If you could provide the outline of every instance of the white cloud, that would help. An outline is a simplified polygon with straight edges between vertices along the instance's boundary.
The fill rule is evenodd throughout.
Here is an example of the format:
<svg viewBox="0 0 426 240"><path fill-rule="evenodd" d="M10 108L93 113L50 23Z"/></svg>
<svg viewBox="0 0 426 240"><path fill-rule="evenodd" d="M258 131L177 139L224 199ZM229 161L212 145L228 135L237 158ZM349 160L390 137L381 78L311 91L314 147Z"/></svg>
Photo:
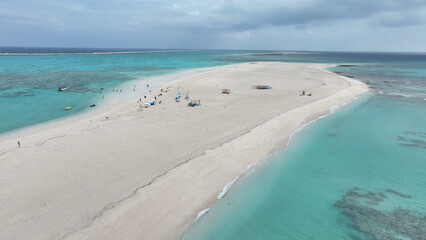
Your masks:
<svg viewBox="0 0 426 240"><path fill-rule="evenodd" d="M50 38L49 34L66 38L84 35L79 44L85 46L84 40L90 38L93 43L97 39L110 39L110 44L119 47L133 42L163 44L165 48L178 45L184 48L190 48L199 46L213 48L219 45L224 48L228 47L245 48L250 47L259 48L263 46L278 47L285 41L288 47L291 42L295 46L309 45L310 50L312 46L349 48L354 45L339 44L341 42L350 42L353 37L374 39L369 45L382 46L377 35L386 29L387 41L391 41L392 36L391 31L401 31L407 29L404 33L410 35L419 46L424 48L424 34L420 34L426 23L426 1L422 0L272 0L175 0L93 0L89 1L79 0L23 0L17 1L3 0L0 12L0 27L2 34L8 34L27 41L27 45L41 45L31 42L33 39L28 37L33 32L46 30L46 39ZM114 42L112 35L120 35L120 41ZM0 45L10 44L0 38ZM144 44L139 47L150 47ZM137 41L133 39L139 39L144 41Z"/></svg>
<svg viewBox="0 0 426 240"><path fill-rule="evenodd" d="M181 6L179 4L175 3L172 5L172 8L177 10L181 9Z"/></svg>
<svg viewBox="0 0 426 240"><path fill-rule="evenodd" d="M187 15L192 16L196 16L200 15L200 11L196 10L195 11L191 11L187 12Z"/></svg>

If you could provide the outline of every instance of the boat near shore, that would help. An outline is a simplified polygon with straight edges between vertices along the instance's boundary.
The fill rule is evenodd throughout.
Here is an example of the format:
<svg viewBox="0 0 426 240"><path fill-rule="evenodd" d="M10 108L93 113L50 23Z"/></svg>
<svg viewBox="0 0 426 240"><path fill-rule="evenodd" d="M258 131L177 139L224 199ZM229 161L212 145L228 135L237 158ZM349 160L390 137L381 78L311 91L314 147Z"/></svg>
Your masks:
<svg viewBox="0 0 426 240"><path fill-rule="evenodd" d="M58 91L65 91L69 88L66 86L60 86L59 88L58 86Z"/></svg>

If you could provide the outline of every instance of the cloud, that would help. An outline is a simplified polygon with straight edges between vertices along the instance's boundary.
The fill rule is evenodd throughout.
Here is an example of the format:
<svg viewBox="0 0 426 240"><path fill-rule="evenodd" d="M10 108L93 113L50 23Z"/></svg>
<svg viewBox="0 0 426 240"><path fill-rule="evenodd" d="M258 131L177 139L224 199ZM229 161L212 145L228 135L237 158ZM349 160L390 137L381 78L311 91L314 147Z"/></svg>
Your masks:
<svg viewBox="0 0 426 240"><path fill-rule="evenodd" d="M424 24L426 21L426 10L424 9L413 12L411 11L397 12L386 12L373 17L369 22L370 26L390 27L388 28L399 27L412 26Z"/></svg>
<svg viewBox="0 0 426 240"><path fill-rule="evenodd" d="M8 11L0 10L0 19L3 24L1 24L0 27L4 24L5 26L6 24L11 25L17 25L38 26L55 26L55 27L63 25L62 21L58 18L51 16L44 16L36 14L28 13L29 14L24 14L13 12Z"/></svg>
<svg viewBox="0 0 426 240"><path fill-rule="evenodd" d="M90 1L76 0L66 0L62 1L50 0L26 0L17 2L7 0L3 8L22 15L38 15L47 19L60 19L64 22L72 22L78 14L79 21L94 21L92 16L103 17L109 27L122 27L130 21L132 16L143 16L149 20L149 26L156 27L176 27L193 29L198 28L211 28L215 30L221 29L226 32L234 30L238 32L257 29L270 26L287 26L329 24L329 22L356 19L372 19L373 24L391 27L393 23L397 26L426 23L426 19L418 17L426 7L426 1L420 0L326 0L244 0L206 0L202 1L188 0L175 1L167 0L162 1L148 0L94 0ZM405 15L399 14L405 11Z"/></svg>
<svg viewBox="0 0 426 240"><path fill-rule="evenodd" d="M0 29L3 35L16 36L27 41L27 45L35 45L28 36L33 32L38 32L42 41L41 33L46 34L46 39L55 35L55 39L75 40L75 44L85 45L84 41L116 46L133 44L142 47L157 46L161 43L165 47L180 46L186 48L209 45L213 47L220 43L222 47L231 46L254 46L263 42L274 42L274 48L281 42L297 42L297 46L310 43L309 38L323 41L340 42L344 37L348 38L356 35L380 33L384 27L388 36L391 29L410 28L416 29L426 23L426 0L420 0L176 0L64 0L2 0L2 7L0 11ZM0 39L0 45L8 44L4 39ZM411 30L414 36L420 31Z"/></svg>
<svg viewBox="0 0 426 240"><path fill-rule="evenodd" d="M200 11L198 10L194 11L191 11L187 12L187 15L192 16L196 16L200 15Z"/></svg>
<svg viewBox="0 0 426 240"><path fill-rule="evenodd" d="M391 12L410 11L415 12L420 8L426 7L426 2L417 0L377 0L373 1L369 0L347 0L343 1L339 0L334 0L322 1L318 0L296 1L295 0L283 1L236 0L234 1L223 1L216 5L216 9L206 9L203 13L205 16L210 17L211 23L221 24L231 29L235 29L238 31L262 28L268 26L285 26L307 24L328 24L333 21L356 19L363 19L373 17L382 13Z"/></svg>

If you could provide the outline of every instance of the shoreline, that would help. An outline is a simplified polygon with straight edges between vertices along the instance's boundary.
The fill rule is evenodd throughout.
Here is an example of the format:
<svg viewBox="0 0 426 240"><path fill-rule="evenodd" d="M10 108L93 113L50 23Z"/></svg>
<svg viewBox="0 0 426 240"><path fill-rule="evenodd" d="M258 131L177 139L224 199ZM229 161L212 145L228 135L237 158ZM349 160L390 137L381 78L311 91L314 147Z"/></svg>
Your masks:
<svg viewBox="0 0 426 240"><path fill-rule="evenodd" d="M289 137L285 138L282 142L285 142L285 146L275 148L272 153L264 158L251 163L247 166L246 171L241 174L237 176L223 187L222 191L218 194L216 202L204 209L198 212L197 216L194 220L183 232L183 233L206 214L207 214L214 205L223 198L239 179L250 173L251 170L260 167L266 161L270 158L277 154L285 150L291 142L293 136L302 131L308 126L313 123L323 118L325 118L333 114L337 111L354 102L360 100L361 97L366 97L367 92L363 94L358 96L357 96L350 100L334 106L327 110L320 113L314 114L309 117L305 122L301 123L299 127L294 130ZM347 77L337 74L340 77L346 78ZM334 73L325 69L324 71ZM281 143L276 145L282 145Z"/></svg>
<svg viewBox="0 0 426 240"><path fill-rule="evenodd" d="M154 239L168 239L172 233L173 238L178 238L194 220L200 211L212 205L229 184L246 172L249 166L256 166L271 154L283 149L282 143L290 140L292 134L314 115L331 109L338 103L346 102L368 91L366 85L358 81L339 76L332 78L329 72L321 74L312 67L329 66L317 64L263 63L252 63L242 65L222 67L190 77L173 81L173 85L198 89L205 98L202 106L197 108L179 107L174 102L160 110L160 105L141 111L146 117L140 115L133 103L125 109L119 109L104 128L101 122L97 122L98 127L55 140L46 147L43 143L40 147L55 150L63 143L78 143L73 138L90 140L93 145L92 137L107 136L101 131L122 132L125 128L115 131L107 128L114 125L116 129L124 123L129 124L128 128L134 133L135 126L145 126L136 123L134 118L143 119L152 116L148 124L155 124L140 132L146 132L158 125L171 131L173 135L161 136L157 140L166 141L178 146L170 146L166 156L154 151L143 158L159 160L175 153L180 160L165 161L162 167L158 168L157 163L145 162L138 171L141 175L146 168L154 168L153 176L135 185L130 195L105 205L88 223L63 230L67 239L114 239L120 236L130 240L142 235ZM274 87L271 91L264 92L236 87L250 85L246 80L254 74L276 80L270 80ZM297 93L297 89L301 87L297 79L308 79L310 72L318 79L305 82L316 91L313 98L287 96L282 93ZM212 88L229 84L234 80L231 95L227 98L223 95L209 95ZM138 145L131 142L131 146L122 145L122 151L131 151L128 163L133 162L142 153L132 149ZM103 186L124 196L120 188L116 188L110 178L104 178L97 187ZM297 78L292 85L280 85L282 73ZM191 142L190 139L200 134L205 135L210 142ZM147 142L134 134L122 136L142 140L145 145L153 141L151 134ZM252 109L257 106L263 106L265 116L260 116ZM165 125L156 121L167 117L174 120ZM276 102L283 97L291 102L285 106ZM240 124L234 125L226 120L227 114L235 114L229 118ZM109 155L95 156L89 152L89 157L99 159L108 158ZM89 169L98 167L100 162L79 164L88 164ZM240 122L248 116L257 117L248 123ZM66 161L72 167L78 169L79 163ZM100 121L108 112L96 117L95 121ZM263 146L266 142L268 147L254 150L254 146ZM108 171L120 173L111 166L107 166ZM195 148L186 146L189 140ZM168 128L170 124L180 129ZM82 184L88 185L83 176ZM51 210L55 217L56 207ZM196 78L204 80L202 85ZM109 146L99 143L105 149ZM188 201L194 205L187 206ZM276 71L275 75L268 71ZM64 201L69 201L65 195ZM56 236L62 236L57 231ZM118 167L129 170L113 163ZM220 112L214 114L212 110ZM115 141L108 141L109 145Z"/></svg>
<svg viewBox="0 0 426 240"><path fill-rule="evenodd" d="M48 130L48 129L60 127L60 125L69 124L73 122L88 119L109 111L113 111L115 109L120 108L121 105L125 105L137 100L141 97L133 97L133 92L129 93L124 93L125 95L121 98L113 95L110 93L106 94L106 98L93 109L88 108L87 110L77 113L73 115L59 118L11 130L0 134L0 141L3 141L8 138L16 138L20 136L24 136L37 133ZM119 84L116 88L127 88L131 89L134 84L138 84L145 85L148 81L155 91L161 86L171 82L177 79L188 77L192 75L201 74L219 68L228 67L236 65L242 65L247 63L237 63L228 65L213 67L187 69L165 74L152 76L144 78L140 78ZM150 92L140 93L142 97Z"/></svg>

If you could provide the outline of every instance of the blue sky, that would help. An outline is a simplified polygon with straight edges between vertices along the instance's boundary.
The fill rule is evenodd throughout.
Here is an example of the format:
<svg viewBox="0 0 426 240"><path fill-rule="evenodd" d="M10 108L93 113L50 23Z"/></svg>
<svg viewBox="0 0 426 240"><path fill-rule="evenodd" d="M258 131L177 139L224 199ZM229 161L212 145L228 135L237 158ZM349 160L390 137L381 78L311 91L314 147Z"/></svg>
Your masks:
<svg viewBox="0 0 426 240"><path fill-rule="evenodd" d="M219 49L301 50L370 51L417 51L426 52L426 0L229 0L184 0L180 1L125 0L2 0L0 6L0 46L82 47L152 48Z"/></svg>

